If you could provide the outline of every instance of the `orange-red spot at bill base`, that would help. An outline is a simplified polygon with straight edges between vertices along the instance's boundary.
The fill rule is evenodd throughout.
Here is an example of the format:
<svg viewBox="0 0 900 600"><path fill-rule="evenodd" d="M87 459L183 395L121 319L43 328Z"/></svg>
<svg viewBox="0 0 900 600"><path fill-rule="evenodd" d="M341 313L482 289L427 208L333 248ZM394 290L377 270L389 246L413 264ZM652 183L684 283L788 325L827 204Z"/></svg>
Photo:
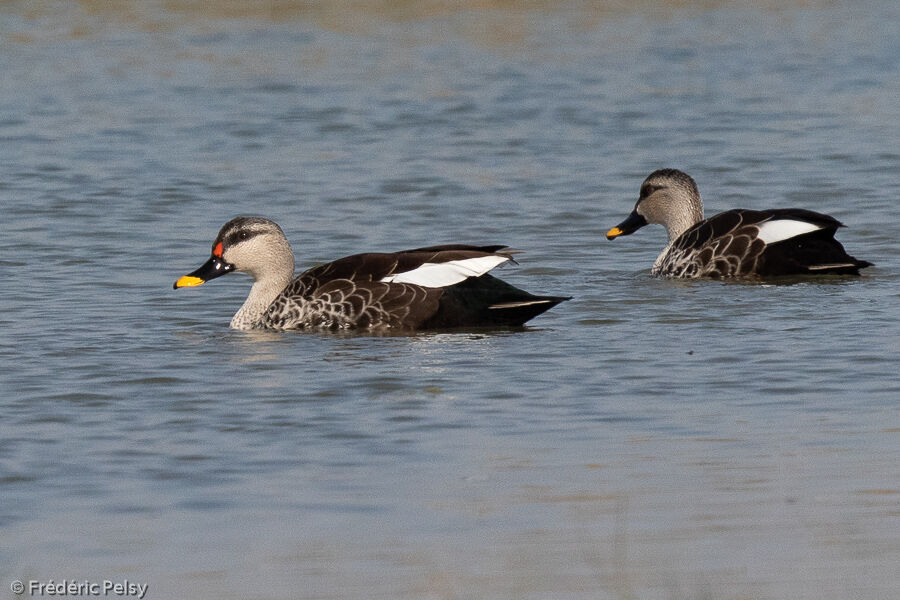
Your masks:
<svg viewBox="0 0 900 600"><path fill-rule="evenodd" d="M213 254L215 257L222 258L223 254L223 247L222 242L218 242L215 246L213 250Z"/></svg>

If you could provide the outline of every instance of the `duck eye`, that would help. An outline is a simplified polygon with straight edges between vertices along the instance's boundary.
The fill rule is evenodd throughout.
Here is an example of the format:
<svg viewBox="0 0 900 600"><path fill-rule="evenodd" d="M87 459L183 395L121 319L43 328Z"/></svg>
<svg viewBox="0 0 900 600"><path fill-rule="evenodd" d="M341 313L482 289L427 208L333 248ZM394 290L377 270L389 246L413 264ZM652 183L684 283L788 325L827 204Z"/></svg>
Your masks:
<svg viewBox="0 0 900 600"><path fill-rule="evenodd" d="M649 184L643 186L641 190L640 197L646 197L650 195L661 188L661 186L657 186Z"/></svg>
<svg viewBox="0 0 900 600"><path fill-rule="evenodd" d="M242 240L246 240L248 237L248 233L245 231L241 231L239 234L239 239Z"/></svg>

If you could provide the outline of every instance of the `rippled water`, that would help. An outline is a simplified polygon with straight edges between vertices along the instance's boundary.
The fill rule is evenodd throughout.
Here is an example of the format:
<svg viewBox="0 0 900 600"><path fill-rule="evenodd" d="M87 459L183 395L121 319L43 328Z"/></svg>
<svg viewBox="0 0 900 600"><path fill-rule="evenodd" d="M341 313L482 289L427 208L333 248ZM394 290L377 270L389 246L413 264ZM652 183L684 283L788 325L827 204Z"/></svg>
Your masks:
<svg viewBox="0 0 900 600"><path fill-rule="evenodd" d="M893 599L900 584L900 418L897 174L900 170L900 47L896 43L897 4L873 1L740 5L728 2L538 6L528 11L474 1L460 11L429 3L403 8L220 3L203 10L193 3L8 3L0 7L0 199L4 223L0 243L0 352L4 360L0 406L0 568L5 598L11 581L124 580L149 584L148 598L835 598ZM238 274L196 289L172 291L173 279L204 262L219 226L237 213L269 215L287 231L301 268L356 252L450 242L503 243L526 251L501 277L533 292L575 296L519 331L380 337L235 332L226 328L250 284ZM831 213L849 226L838 234L852 255L877 263L863 277L768 284L659 281L647 274L665 239L660 227L609 243L602 234L630 211L644 175L661 166L681 167L696 178L710 213L733 207L797 206Z"/></svg>

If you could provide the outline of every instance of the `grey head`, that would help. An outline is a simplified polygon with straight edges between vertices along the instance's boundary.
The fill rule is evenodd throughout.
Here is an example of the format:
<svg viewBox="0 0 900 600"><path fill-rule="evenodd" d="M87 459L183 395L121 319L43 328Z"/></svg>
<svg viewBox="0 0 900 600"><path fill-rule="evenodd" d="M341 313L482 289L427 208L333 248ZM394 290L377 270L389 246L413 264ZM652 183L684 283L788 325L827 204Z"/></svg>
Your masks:
<svg viewBox="0 0 900 600"><path fill-rule="evenodd" d="M667 168L655 171L648 176L641 185L639 197L631 214L619 225L609 230L606 237L611 240L621 235L627 235L648 224L662 224L666 229L670 244L689 228L703 219L703 208L701 198L695 181L688 174L676 169Z"/></svg>
<svg viewBox="0 0 900 600"><path fill-rule="evenodd" d="M227 263L234 266L234 270L248 273L257 281L275 277L281 279L294 273L294 255L283 231L275 222L265 218L240 216L228 221L221 229L213 244L213 255L218 255Z"/></svg>
<svg viewBox="0 0 900 600"><path fill-rule="evenodd" d="M246 272L255 280L246 301L231 320L231 327L238 329L254 329L267 309L292 279L294 267L294 255L281 228L271 220L258 217L236 217L222 227L213 243L211 256L208 261L195 271L178 279L174 284L175 288L200 285L210 280L234 271Z"/></svg>
<svg viewBox="0 0 900 600"><path fill-rule="evenodd" d="M294 268L294 258L292 250L281 228L273 221L259 217L245 217L241 216L228 221L221 229L212 245L211 257L207 262L195 271L177 281L174 287L196 286L233 271L241 271L249 274L255 281L284 286L290 281Z"/></svg>

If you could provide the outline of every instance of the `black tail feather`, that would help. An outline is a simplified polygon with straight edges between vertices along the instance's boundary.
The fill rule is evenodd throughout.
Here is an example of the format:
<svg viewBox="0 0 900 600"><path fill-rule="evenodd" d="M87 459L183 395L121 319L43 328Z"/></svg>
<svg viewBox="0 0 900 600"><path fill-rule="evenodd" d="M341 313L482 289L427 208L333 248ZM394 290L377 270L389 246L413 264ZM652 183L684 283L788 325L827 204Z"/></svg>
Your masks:
<svg viewBox="0 0 900 600"><path fill-rule="evenodd" d="M570 298L566 297L536 296L485 273L484 276L470 278L445 289L440 301L440 307L436 314L424 324L423 328L436 329L465 327L520 326L545 311Z"/></svg>
<svg viewBox="0 0 900 600"><path fill-rule="evenodd" d="M491 315L494 323L510 326L517 326L523 324L560 303L571 298L563 297L534 297L533 300L518 302L510 302L492 305L487 308L495 315Z"/></svg>
<svg viewBox="0 0 900 600"><path fill-rule="evenodd" d="M871 262L856 259L848 254L841 243L834 238L835 227L818 230L768 245L760 258L760 263L757 269L760 276L798 275L805 274L816 275L859 275L859 270L872 265Z"/></svg>

